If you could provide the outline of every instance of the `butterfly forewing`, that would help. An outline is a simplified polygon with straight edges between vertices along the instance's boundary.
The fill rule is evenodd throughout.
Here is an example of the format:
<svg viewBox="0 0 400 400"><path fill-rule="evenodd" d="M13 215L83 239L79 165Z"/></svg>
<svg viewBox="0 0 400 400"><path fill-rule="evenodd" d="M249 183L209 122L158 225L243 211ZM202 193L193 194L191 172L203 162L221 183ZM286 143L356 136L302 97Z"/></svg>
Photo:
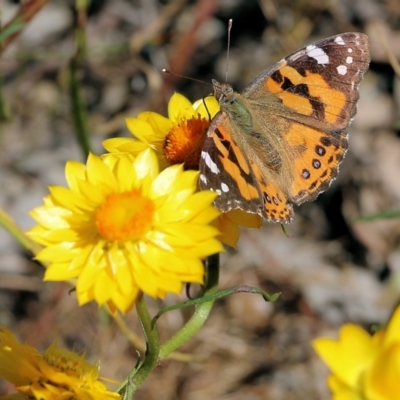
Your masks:
<svg viewBox="0 0 400 400"><path fill-rule="evenodd" d="M318 41L290 55L262 73L250 83L242 94L251 101L262 101L266 96L266 92L276 95L284 107L279 110L287 113L283 116L293 118L297 121L316 125L327 130L337 130L346 128L356 111L356 103L358 99L358 86L370 62L370 58L367 35L359 33L346 33Z"/></svg>
<svg viewBox="0 0 400 400"><path fill-rule="evenodd" d="M232 209L245 209L250 212L255 213L260 213L261 209L259 200L260 194L257 181L254 176L249 163L229 133L229 123L225 114L220 112L214 119L210 127L202 149L200 163L200 174L199 185L201 189L206 189L214 191L218 194L215 204L221 211L226 212Z"/></svg>

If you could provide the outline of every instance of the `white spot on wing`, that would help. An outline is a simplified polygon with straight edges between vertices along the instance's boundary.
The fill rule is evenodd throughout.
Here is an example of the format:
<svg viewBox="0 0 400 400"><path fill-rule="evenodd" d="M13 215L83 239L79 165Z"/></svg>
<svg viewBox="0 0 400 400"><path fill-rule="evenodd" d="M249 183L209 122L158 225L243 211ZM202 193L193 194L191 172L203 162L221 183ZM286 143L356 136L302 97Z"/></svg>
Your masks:
<svg viewBox="0 0 400 400"><path fill-rule="evenodd" d="M222 191L221 193L221 190L217 189L215 190L218 195L221 195Z"/></svg>
<svg viewBox="0 0 400 400"><path fill-rule="evenodd" d="M353 57L348 56L346 59L346 63L349 64L351 64L353 61Z"/></svg>
<svg viewBox="0 0 400 400"><path fill-rule="evenodd" d="M218 167L214 161L211 158L209 154L209 153L202 151L201 153L201 157L204 159L205 163L210 170L215 174L219 173L220 171Z"/></svg>
<svg viewBox="0 0 400 400"><path fill-rule="evenodd" d="M340 75L346 75L347 71L347 67L345 65L341 65L337 67L337 70Z"/></svg>
<svg viewBox="0 0 400 400"><path fill-rule="evenodd" d="M224 193L229 192L229 188L225 183L221 183L221 188Z"/></svg>
<svg viewBox="0 0 400 400"><path fill-rule="evenodd" d="M201 181L205 184L207 184L207 179L205 175L204 174L200 174L199 178L200 180Z"/></svg>
<svg viewBox="0 0 400 400"><path fill-rule="evenodd" d="M354 51L350 48L348 48L348 53L352 53Z"/></svg>
<svg viewBox="0 0 400 400"><path fill-rule="evenodd" d="M336 37L334 40L337 44L342 45L346 44L345 43L342 37L340 36Z"/></svg>
<svg viewBox="0 0 400 400"><path fill-rule="evenodd" d="M308 56L315 59L318 63L319 64L328 64L329 62L329 58L327 54L320 48L315 46L316 45L310 45L306 47L306 51Z"/></svg>

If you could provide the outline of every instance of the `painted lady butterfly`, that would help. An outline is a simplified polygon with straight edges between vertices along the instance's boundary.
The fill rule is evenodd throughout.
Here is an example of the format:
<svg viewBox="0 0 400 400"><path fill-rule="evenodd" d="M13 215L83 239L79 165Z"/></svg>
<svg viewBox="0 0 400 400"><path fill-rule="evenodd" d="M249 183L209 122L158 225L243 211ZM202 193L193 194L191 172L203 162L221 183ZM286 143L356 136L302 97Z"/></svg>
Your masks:
<svg viewBox="0 0 400 400"><path fill-rule="evenodd" d="M339 165L342 161L348 148L348 137L346 130L355 115L358 96L358 87L370 61L367 35L359 33L344 33L314 43L288 56L263 72L251 82L241 94L234 91L230 85L213 80L214 94L219 102L221 110L211 122L201 153L199 183L200 189L208 189L219 193L215 203L222 212L237 209L260 215L270 222L289 223L294 219L293 204L298 205L306 201L311 201L328 188L337 175Z"/></svg>

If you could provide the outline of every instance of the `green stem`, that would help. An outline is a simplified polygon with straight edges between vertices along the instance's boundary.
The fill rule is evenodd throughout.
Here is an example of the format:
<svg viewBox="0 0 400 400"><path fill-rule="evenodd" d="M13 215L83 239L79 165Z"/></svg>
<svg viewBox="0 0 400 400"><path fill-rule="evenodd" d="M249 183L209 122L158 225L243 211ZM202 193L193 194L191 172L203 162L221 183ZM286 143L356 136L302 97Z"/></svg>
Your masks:
<svg viewBox="0 0 400 400"><path fill-rule="evenodd" d="M72 60L69 67L69 88L73 115L76 132L78 141L84 154L84 158L86 159L90 151L90 145L88 129L87 116L85 105L80 93L80 86L79 82L77 78L77 64L75 60Z"/></svg>
<svg viewBox="0 0 400 400"><path fill-rule="evenodd" d="M69 70L69 88L73 115L77 138L85 159L86 159L90 151L90 140L88 126L88 120L86 106L85 102L81 94L80 83L78 77L78 72L80 68L85 63L87 46L86 41L86 17L88 2L87 0L76 0L77 20L77 24L75 28L75 37L76 51L74 56L70 63Z"/></svg>
<svg viewBox="0 0 400 400"><path fill-rule="evenodd" d="M152 321L142 294L139 298L136 303L137 312L147 344L146 354L145 359L136 366L131 372L128 378L123 382L118 391L121 395L123 400L128 400L133 399L133 395L155 367L158 361L164 359L196 334L204 324L208 317L212 308L214 301L202 303L195 306L195 312L185 326L166 343L160 347L157 331L152 326ZM204 295L211 295L217 292L218 288L219 272L219 254L215 254L207 259L206 270L206 276L204 288Z"/></svg>
<svg viewBox="0 0 400 400"><path fill-rule="evenodd" d="M136 308L138 316L145 338L147 346L145 358L139 366L133 369L128 379L123 384L122 389L119 390L124 400L133 399L133 395L140 386L155 367L157 363L159 355L160 347L158 336L156 329L152 329L151 318L145 301L143 295L140 295L136 303Z"/></svg>
<svg viewBox="0 0 400 400"><path fill-rule="evenodd" d="M9 110L9 108L8 108L3 95L3 80L1 75L0 78L0 121L3 122L7 122L11 120Z"/></svg>
<svg viewBox="0 0 400 400"><path fill-rule="evenodd" d="M87 15L87 9L89 5L90 1L88 0L76 0L77 22L75 33L75 39L77 50L75 57L78 63L82 63L86 60L87 46L87 37L86 33Z"/></svg>
<svg viewBox="0 0 400 400"><path fill-rule="evenodd" d="M190 319L179 332L174 335L170 340L161 346L159 355L160 359L164 359L195 335L201 328L207 320L213 306L214 300L209 302L203 303L196 306L194 313ZM207 266L206 281L204 287L204 295L210 295L218 291L219 269L219 254L215 254L207 259Z"/></svg>

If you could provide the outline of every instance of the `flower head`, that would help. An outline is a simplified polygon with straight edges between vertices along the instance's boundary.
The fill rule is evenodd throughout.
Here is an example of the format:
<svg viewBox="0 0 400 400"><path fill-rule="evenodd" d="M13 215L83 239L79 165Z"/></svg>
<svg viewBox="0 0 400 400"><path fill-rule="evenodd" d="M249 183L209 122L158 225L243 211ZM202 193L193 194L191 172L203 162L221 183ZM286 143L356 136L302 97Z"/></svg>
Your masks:
<svg viewBox="0 0 400 400"><path fill-rule="evenodd" d="M184 282L202 283L204 272L202 261L204 257L222 251L222 244L215 238L220 232L210 224L220 213L211 205L216 195L208 191L197 192L197 171L184 171L182 165L168 167L160 173L156 156L152 150L147 149L134 158L127 154L109 154L102 158L90 154L87 165L69 161L66 168L66 176L70 188L52 187L44 205L33 210L31 214L39 224L27 233L34 239L46 247L36 255L36 259L50 264L45 273L45 280L63 280L77 278L76 292L80 305L94 300L101 305L107 303L112 309L117 308L123 312L129 311L140 291L161 299L168 293L180 293Z"/></svg>
<svg viewBox="0 0 400 400"><path fill-rule="evenodd" d="M213 97L207 97L192 104L187 98L175 92L168 103L168 118L154 112L141 112L137 118L126 118L127 127L136 138L112 138L103 142L104 147L111 153L124 151L134 155L147 148L155 150L163 165L185 164L185 169L192 169L197 170L200 157L200 153L211 119L219 110L218 101Z"/></svg>
<svg viewBox="0 0 400 400"><path fill-rule="evenodd" d="M99 381L99 372L97 367L86 362L85 355L79 355L70 351L58 348L54 343L50 345L43 355L27 344L20 344L7 328L0 324L0 377L14 384L20 395L11 395L13 399L22 399L55 400L63 399L78 400L106 400L121 399L119 394L108 391L105 385Z"/></svg>
<svg viewBox="0 0 400 400"><path fill-rule="evenodd" d="M339 340L322 338L316 339L313 344L315 350L325 362L332 372L328 379L328 385L333 393L335 400L394 400L400 398L400 307L398 307L385 330L380 331L371 336L361 328L356 325L350 324L345 325L340 329Z"/></svg>

